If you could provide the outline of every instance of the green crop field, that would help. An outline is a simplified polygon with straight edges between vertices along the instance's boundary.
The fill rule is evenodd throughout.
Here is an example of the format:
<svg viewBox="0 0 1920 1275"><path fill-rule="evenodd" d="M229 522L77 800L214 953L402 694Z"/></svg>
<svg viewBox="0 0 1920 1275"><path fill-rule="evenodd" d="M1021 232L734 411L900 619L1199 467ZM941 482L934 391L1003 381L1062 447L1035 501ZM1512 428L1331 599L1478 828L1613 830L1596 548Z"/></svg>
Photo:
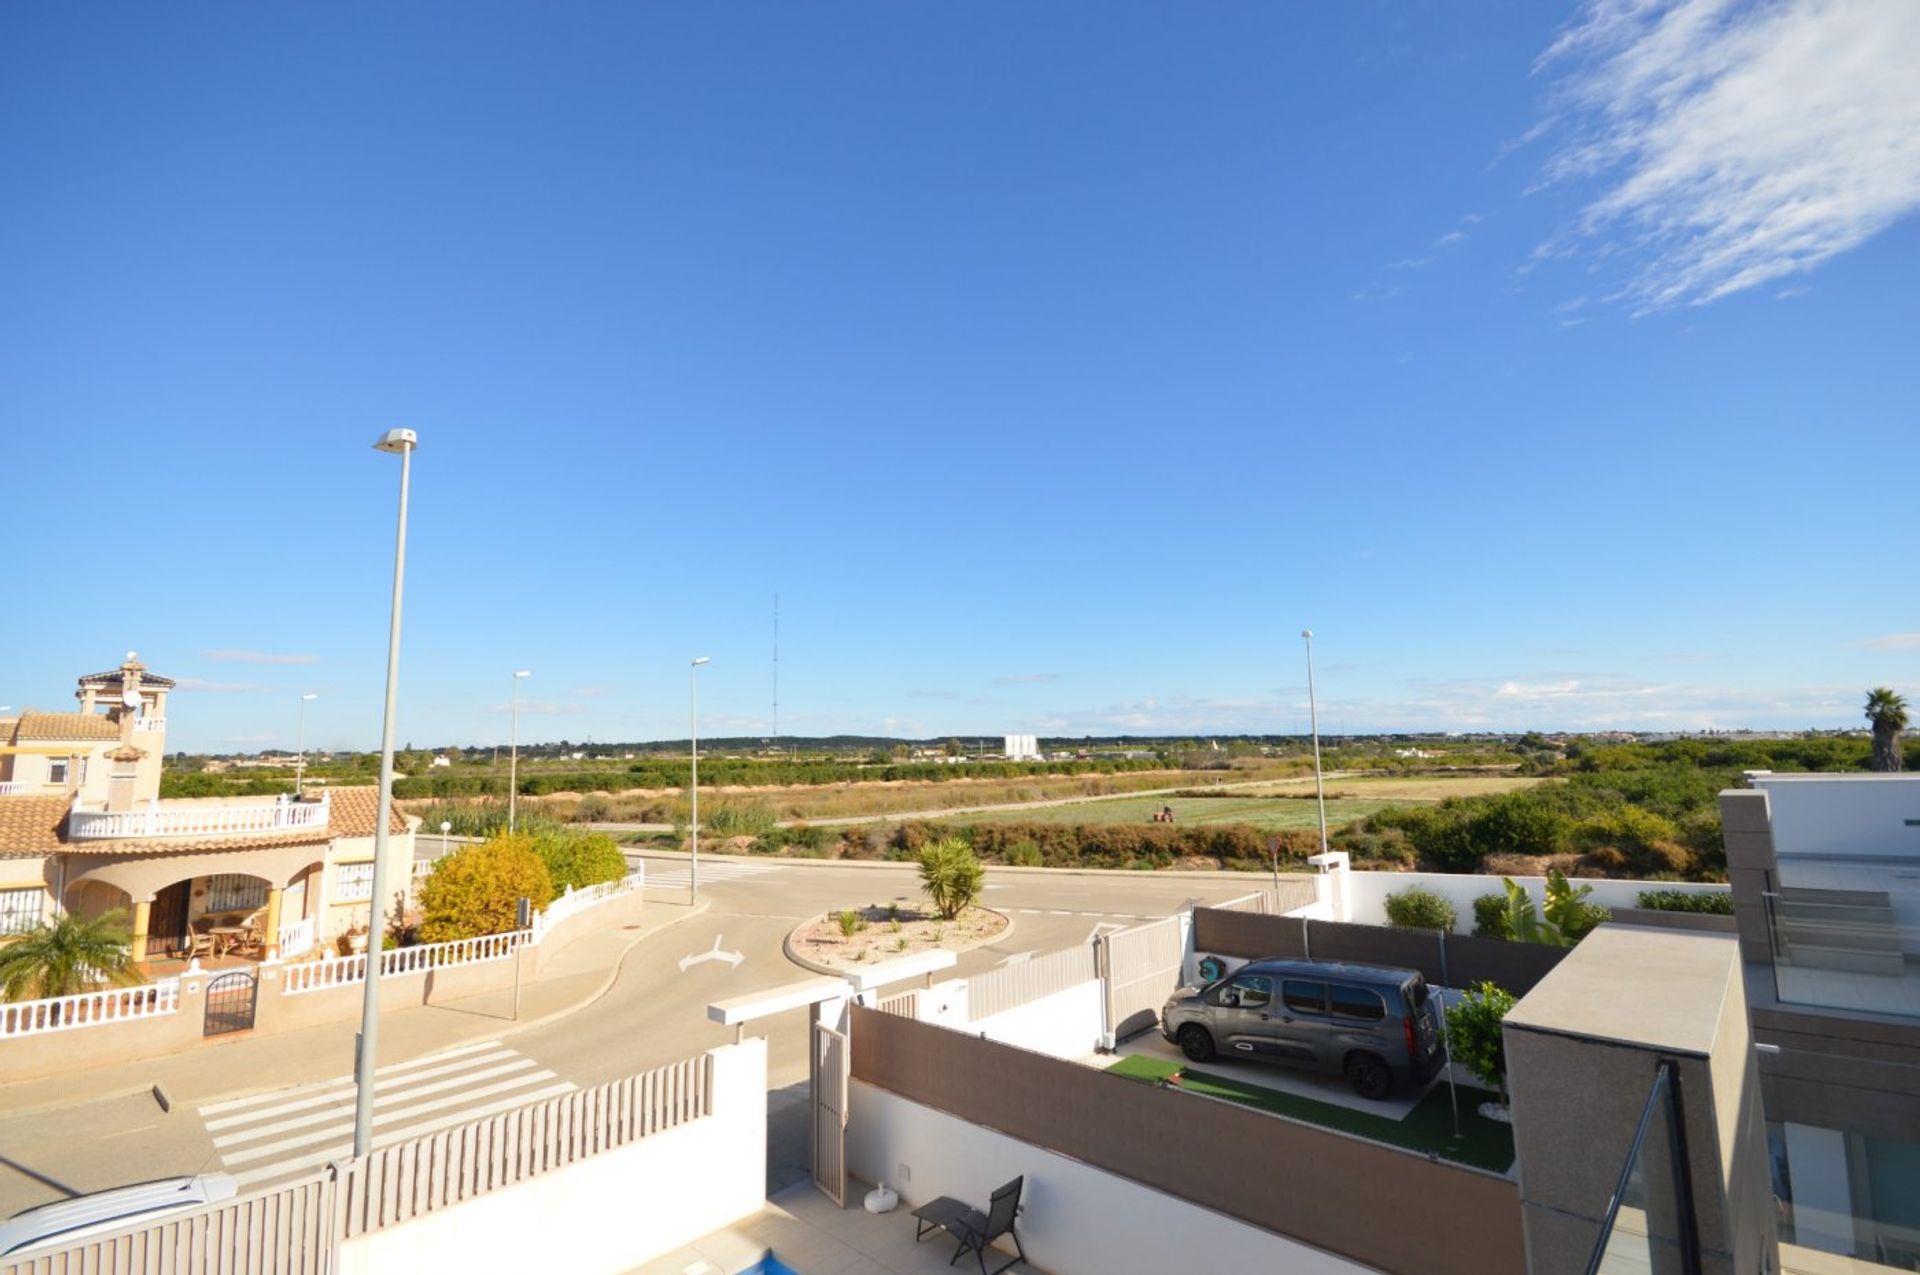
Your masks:
<svg viewBox="0 0 1920 1275"><path fill-rule="evenodd" d="M1186 798L1169 796L1098 799L1062 805L988 811L952 817L951 822L973 824L995 822L1064 823L1068 824L1151 823L1153 813L1163 806L1172 806L1176 825L1203 825L1241 824L1272 831L1314 827L1318 820L1316 805L1312 799L1239 797ZM1397 803L1385 800L1331 799L1326 802L1329 826L1338 826Z"/></svg>

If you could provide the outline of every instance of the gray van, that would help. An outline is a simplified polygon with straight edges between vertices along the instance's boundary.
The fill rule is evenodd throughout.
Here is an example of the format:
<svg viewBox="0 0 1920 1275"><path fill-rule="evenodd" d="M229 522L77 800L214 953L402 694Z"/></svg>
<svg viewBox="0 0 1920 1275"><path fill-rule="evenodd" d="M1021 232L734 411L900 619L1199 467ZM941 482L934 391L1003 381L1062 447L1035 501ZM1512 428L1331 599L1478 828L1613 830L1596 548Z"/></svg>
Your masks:
<svg viewBox="0 0 1920 1275"><path fill-rule="evenodd" d="M1180 991L1163 1007L1161 1033L1195 1062L1207 1062L1217 1055L1258 1059L1343 1075L1361 1097L1383 1099L1399 1085L1425 1083L1445 1066L1435 1000L1419 971L1366 964L1289 959L1256 960L1195 992Z"/></svg>

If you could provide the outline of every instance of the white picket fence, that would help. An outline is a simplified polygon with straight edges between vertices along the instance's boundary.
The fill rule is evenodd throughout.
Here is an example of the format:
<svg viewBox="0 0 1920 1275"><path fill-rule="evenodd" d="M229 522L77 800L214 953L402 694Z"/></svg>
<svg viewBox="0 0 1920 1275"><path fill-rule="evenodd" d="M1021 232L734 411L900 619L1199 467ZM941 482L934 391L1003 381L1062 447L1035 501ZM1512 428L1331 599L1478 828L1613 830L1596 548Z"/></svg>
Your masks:
<svg viewBox="0 0 1920 1275"><path fill-rule="evenodd" d="M637 869L627 876L616 881L602 883L579 890L571 890L551 902L547 909L533 918L532 925L533 942L538 943L553 926L578 913L606 901L644 891L644 869Z"/></svg>
<svg viewBox="0 0 1920 1275"><path fill-rule="evenodd" d="M381 951L382 978L407 976L441 968L510 958L531 936L531 931L513 932ZM364 953L287 965L281 991L286 994L297 994L364 982L369 957Z"/></svg>
<svg viewBox="0 0 1920 1275"><path fill-rule="evenodd" d="M132 987L109 989L56 998L0 1004L0 1038L34 1035L170 1014L179 1008L179 982L175 978Z"/></svg>

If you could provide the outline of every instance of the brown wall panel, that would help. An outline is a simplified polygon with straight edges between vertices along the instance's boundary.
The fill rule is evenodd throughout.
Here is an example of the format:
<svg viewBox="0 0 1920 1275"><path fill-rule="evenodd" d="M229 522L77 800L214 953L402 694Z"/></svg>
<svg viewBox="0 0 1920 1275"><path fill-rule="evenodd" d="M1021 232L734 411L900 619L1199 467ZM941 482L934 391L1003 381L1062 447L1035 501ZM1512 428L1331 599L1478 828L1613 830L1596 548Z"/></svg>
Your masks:
<svg viewBox="0 0 1920 1275"><path fill-rule="evenodd" d="M857 1006L852 1010L852 1076L909 1099L1268 1230L1397 1275L1523 1275L1526 1269L1518 1190L1510 1180L1204 1098L1167 1091L1039 1054Z"/></svg>
<svg viewBox="0 0 1920 1275"><path fill-rule="evenodd" d="M1451 934L1447 942L1447 959L1452 986L1466 988L1483 981L1492 981L1517 997L1524 996L1561 962L1571 950L1538 944Z"/></svg>

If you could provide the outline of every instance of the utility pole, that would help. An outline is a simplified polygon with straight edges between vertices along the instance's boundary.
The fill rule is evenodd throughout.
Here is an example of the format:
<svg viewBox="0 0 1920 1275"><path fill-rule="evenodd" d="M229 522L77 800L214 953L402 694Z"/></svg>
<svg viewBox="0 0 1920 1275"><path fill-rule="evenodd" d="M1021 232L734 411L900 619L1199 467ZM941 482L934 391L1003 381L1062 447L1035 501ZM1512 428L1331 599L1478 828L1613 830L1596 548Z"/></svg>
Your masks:
<svg viewBox="0 0 1920 1275"><path fill-rule="evenodd" d="M1317 704L1315 693L1312 657L1312 630L1301 631L1306 650L1306 658L1309 683L1310 711L1319 830L1320 852L1326 854L1329 848L1325 807L1320 744L1317 723Z"/></svg>

